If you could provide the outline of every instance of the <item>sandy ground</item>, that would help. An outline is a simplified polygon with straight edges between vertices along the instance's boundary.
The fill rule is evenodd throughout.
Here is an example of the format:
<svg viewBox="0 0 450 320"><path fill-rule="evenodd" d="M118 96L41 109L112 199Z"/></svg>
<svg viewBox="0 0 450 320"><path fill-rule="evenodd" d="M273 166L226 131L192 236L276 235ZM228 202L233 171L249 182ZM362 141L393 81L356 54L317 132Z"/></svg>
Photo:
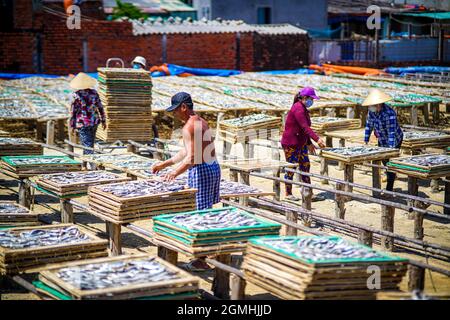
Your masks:
<svg viewBox="0 0 450 320"><path fill-rule="evenodd" d="M381 228L381 221L380 206L376 204L352 201L346 204L346 220L355 222L377 228ZM129 229L123 227L122 234L124 253L128 254L140 252L147 252L156 255L156 248L144 237ZM425 219L424 223L425 241L450 246L450 225ZM60 221L59 204L55 199L38 193L33 210L44 213L48 219L56 222ZM437 293L450 293L450 278L433 272L426 271L425 292L430 294ZM33 295L18 286L7 281L2 281L0 285L0 299L38 299ZM75 221L79 224L105 239L105 224L97 218L82 212L76 212ZM17 200L18 182L0 174L0 200ZM409 220L406 212L397 210L395 216L395 232L409 237L413 237L413 220ZM312 206L313 210L334 217L334 205L332 193L322 192L322 194L327 200L319 202L314 202ZM393 254L426 262L446 269L450 269L450 263L402 251L398 251ZM274 299L274 297L263 290L251 284L247 284L246 293L249 299ZM443 184L439 193L431 193L428 183L423 182L419 189L420 195L442 202L444 201ZM355 182L366 185L371 185L371 173L358 165L355 169ZM272 181L251 176L251 184L267 191L272 191ZM197 274L202 278L201 287L206 290L211 290L213 271ZM395 185L395 191L407 192L406 176L400 176ZM338 178L343 178L343 171L338 170L337 165L331 165L329 169L329 175ZM255 157L271 157L267 148L255 147ZM146 229L151 229L151 220L135 222L135 224ZM316 158L312 158L312 172L319 173L320 165ZM239 265L242 259L242 255L233 255L233 263ZM234 146L231 154L242 155L240 146ZM401 290L407 290L407 276L401 282ZM189 260L187 256L179 255L179 264L183 263ZM442 212L442 208L431 206L430 210ZM300 196L300 188L294 188L294 194ZM228 170L223 170L222 175L227 178L229 174ZM44 154L58 154L55 152L47 149ZM217 143L217 151L221 152L221 144ZM81 202L87 202L86 197L78 199ZM354 192L368 193L366 191L361 191L355 188ZM331 230L324 229L331 234L337 234ZM334 188L334 183L324 187ZM316 179L312 183L321 184ZM284 184L281 188L284 192ZM270 171L265 172L270 175ZM333 142L337 145L337 141Z"/></svg>

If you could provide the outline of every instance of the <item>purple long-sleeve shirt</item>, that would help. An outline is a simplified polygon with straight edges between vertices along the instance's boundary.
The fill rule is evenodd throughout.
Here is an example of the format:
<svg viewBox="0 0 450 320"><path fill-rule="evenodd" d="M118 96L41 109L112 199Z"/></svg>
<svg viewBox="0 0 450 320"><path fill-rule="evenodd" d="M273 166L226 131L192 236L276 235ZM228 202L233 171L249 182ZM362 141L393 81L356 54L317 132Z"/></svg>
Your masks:
<svg viewBox="0 0 450 320"><path fill-rule="evenodd" d="M293 104L293 105L287 115L285 125L284 131L282 136L281 143L284 146L303 146L311 143L311 139L317 142L319 140L319 136L311 129L311 121L310 117L309 112L305 106L301 102L297 102Z"/></svg>

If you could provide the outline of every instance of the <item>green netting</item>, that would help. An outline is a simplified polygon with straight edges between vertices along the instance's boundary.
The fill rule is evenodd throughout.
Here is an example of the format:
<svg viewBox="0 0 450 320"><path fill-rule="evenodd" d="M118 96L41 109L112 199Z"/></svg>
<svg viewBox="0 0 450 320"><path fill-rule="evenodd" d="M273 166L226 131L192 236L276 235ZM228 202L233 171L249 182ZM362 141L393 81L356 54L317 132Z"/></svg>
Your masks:
<svg viewBox="0 0 450 320"><path fill-rule="evenodd" d="M11 225L2 225L1 227L0 225L0 230L4 230L16 227L17 226Z"/></svg>
<svg viewBox="0 0 450 320"><path fill-rule="evenodd" d="M282 254L296 260L299 260L308 264L319 264L342 263L353 263L357 262L361 263L368 262L396 262L409 261L403 258L391 256L372 249L372 248L350 241L346 241L356 247L364 248L368 250L376 252L383 257L379 258L344 258L336 259L320 260L304 259L297 256L291 253L281 249L272 247L264 242L263 243L264 239L281 239L292 240L297 239L299 240L309 238L316 238L327 239L331 241L337 241L343 239L341 238L332 236L328 237L320 236L267 236L263 237L257 237L249 240L250 243L267 248Z"/></svg>
<svg viewBox="0 0 450 320"><path fill-rule="evenodd" d="M226 228L222 228L203 230L194 230L177 224L172 222L171 219L176 216L182 214L205 214L209 212L215 212L231 210L238 210L237 208L233 207L226 207L222 208L203 210L199 210L181 213L169 214L160 215L153 218L154 224L160 221L165 223L176 227L190 233L206 233L228 231L232 231L245 230L259 228L281 228L281 224L271 222L265 219L257 217L256 216L242 210L239 210L242 214L250 218L257 220L260 224L253 226L245 226Z"/></svg>
<svg viewBox="0 0 450 320"><path fill-rule="evenodd" d="M8 164L12 166L17 166L14 161L16 159L47 159L54 158L63 159L66 161L63 163L58 163L54 165L69 164L81 164L81 162L77 160L71 159L70 157L64 156L58 156L34 155L32 156L5 156L1 157L1 160ZM51 165L53 164L43 163L34 163L33 165ZM25 164L28 165L30 164Z"/></svg>
<svg viewBox="0 0 450 320"><path fill-rule="evenodd" d="M62 292L48 286L42 282L37 280L38 281L33 281L32 283L35 287L40 289L62 300L74 300L71 296L67 295ZM133 300L161 300L173 298L180 299L184 297L198 296L198 292L194 291L193 291L188 292L175 294L169 294L147 297L143 297L132 299Z"/></svg>
<svg viewBox="0 0 450 320"><path fill-rule="evenodd" d="M428 170L412 166L399 164L397 163L388 162L387 165L388 166L397 167L403 169L414 171L425 172L423 173L428 173L431 171L429 170Z"/></svg>
<svg viewBox="0 0 450 320"><path fill-rule="evenodd" d="M73 194L61 196L56 194L37 185L36 184L35 189L36 189L41 192L47 194L63 199L68 199L77 197L81 197L87 195L87 191L86 193Z"/></svg>

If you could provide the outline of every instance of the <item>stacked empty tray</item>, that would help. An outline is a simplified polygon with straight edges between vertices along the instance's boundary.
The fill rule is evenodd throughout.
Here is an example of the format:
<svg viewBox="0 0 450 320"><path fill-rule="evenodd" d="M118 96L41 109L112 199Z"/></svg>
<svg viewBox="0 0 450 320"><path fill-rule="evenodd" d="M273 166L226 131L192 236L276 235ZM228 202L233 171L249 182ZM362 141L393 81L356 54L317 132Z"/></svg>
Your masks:
<svg viewBox="0 0 450 320"><path fill-rule="evenodd" d="M145 254L112 257L66 263L53 266L47 270L40 272L39 281L33 283L41 294L57 300L63 299L67 300L74 299L80 300L99 299L192 299L198 298L199 278L193 276L162 259Z"/></svg>
<svg viewBox="0 0 450 320"><path fill-rule="evenodd" d="M357 129L361 127L361 120L357 119L351 119L331 117L312 117L311 119L312 125L311 123L311 128L319 132L324 132L329 130L334 131L334 130L351 129Z"/></svg>
<svg viewBox="0 0 450 320"><path fill-rule="evenodd" d="M76 196L81 196L87 194L88 186L120 182L131 180L130 179L111 172L103 171L83 171L79 172L72 172L60 173L44 175L37 177L36 183L44 191L52 193L62 198L66 197L69 198Z"/></svg>
<svg viewBox="0 0 450 320"><path fill-rule="evenodd" d="M77 171L81 170L81 162L70 158L66 156L13 156L15 157L6 156L1 158L1 167L4 173L17 178L21 178L44 174L71 171Z"/></svg>
<svg viewBox="0 0 450 320"><path fill-rule="evenodd" d="M0 229L11 226L26 226L37 225L39 224L38 219L38 214L30 211L29 209L11 201L0 201Z"/></svg>
<svg viewBox="0 0 450 320"><path fill-rule="evenodd" d="M73 260L103 257L108 255L107 250L107 241L99 238L85 231L81 231L78 226L71 224L61 224L57 225L16 228L8 229L0 232L0 274L12 274L30 270L47 264Z"/></svg>
<svg viewBox="0 0 450 320"><path fill-rule="evenodd" d="M436 178L450 176L450 155L436 154L425 154L423 155L419 155L392 159L387 165L389 168L391 170L403 173L408 175L426 179Z"/></svg>
<svg viewBox="0 0 450 320"><path fill-rule="evenodd" d="M90 187L88 192L89 198L89 205L95 214L109 221L117 223L123 223L151 217L160 214L171 212L180 212L194 210L196 206L195 194L197 190L188 188L186 186L175 181L170 183L151 180L140 180L135 181L97 186Z"/></svg>
<svg viewBox="0 0 450 320"><path fill-rule="evenodd" d="M105 110L107 126L106 131L99 127L97 133L97 137L108 142L112 142L118 140L125 140L148 141L152 133L152 116L151 112L152 94L152 80L148 71L125 68L98 68L98 72L99 94Z"/></svg>
<svg viewBox="0 0 450 320"><path fill-rule="evenodd" d="M244 251L246 242L251 237L265 235L278 235L281 225L255 216L242 210L232 207L225 208L204 210L175 214L162 215L154 218L153 221L154 241L158 244L168 247L169 246L178 251L195 256L203 256L213 254L218 254Z"/></svg>
<svg viewBox="0 0 450 320"><path fill-rule="evenodd" d="M281 126L281 118L271 116L264 114L254 114L238 118L223 120L219 122L219 132L223 140L224 140L230 143L244 142L253 139L268 139L272 137L278 136Z"/></svg>
<svg viewBox="0 0 450 320"><path fill-rule="evenodd" d="M256 238L249 241L242 266L247 281L256 285L283 299L374 299L378 290L398 290L398 286L407 269L407 259L389 256L365 246L347 241L338 237L320 237L306 236L304 237L266 237ZM373 273L373 268L380 272L380 287L372 289L368 287L369 278ZM372 271L368 272L370 266Z"/></svg>
<svg viewBox="0 0 450 320"><path fill-rule="evenodd" d="M43 150L42 146L38 143L30 139L20 138L0 138L0 156L9 156L32 155L43 155Z"/></svg>

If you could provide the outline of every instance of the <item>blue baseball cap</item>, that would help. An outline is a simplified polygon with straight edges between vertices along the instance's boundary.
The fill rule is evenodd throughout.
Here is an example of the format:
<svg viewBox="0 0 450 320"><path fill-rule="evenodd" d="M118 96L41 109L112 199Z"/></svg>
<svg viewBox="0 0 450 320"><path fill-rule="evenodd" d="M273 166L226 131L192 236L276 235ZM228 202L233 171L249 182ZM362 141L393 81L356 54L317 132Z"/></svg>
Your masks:
<svg viewBox="0 0 450 320"><path fill-rule="evenodd" d="M182 103L186 103L189 106L193 106L192 98L191 98L190 94L189 94L185 92L180 92L171 97L171 106L170 106L165 110L169 112L170 112L174 110L179 107Z"/></svg>

